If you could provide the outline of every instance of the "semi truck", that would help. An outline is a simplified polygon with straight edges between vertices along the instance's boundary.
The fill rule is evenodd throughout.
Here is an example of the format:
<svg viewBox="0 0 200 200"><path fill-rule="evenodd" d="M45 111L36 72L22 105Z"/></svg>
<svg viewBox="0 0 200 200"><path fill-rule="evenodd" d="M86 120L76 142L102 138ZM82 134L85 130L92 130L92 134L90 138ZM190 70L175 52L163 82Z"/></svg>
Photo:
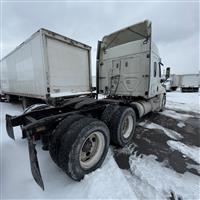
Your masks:
<svg viewBox="0 0 200 200"><path fill-rule="evenodd" d="M24 42L1 60L1 75L2 73L1 87L2 93L7 101L11 101L14 99L20 99L24 109L34 103L48 103L55 104L67 97L71 96L75 96L83 94L90 94L92 89L91 84L92 84L90 67L91 61L90 55L91 47L51 31L44 29L40 29Z"/></svg>
<svg viewBox="0 0 200 200"><path fill-rule="evenodd" d="M82 85L91 93L65 99L60 105L40 104L33 105L27 108L22 115L16 116L6 115L6 127L8 135L13 139L15 139L13 127L21 126L22 132L22 137L28 140L29 155L32 174L35 180L43 190L44 185L40 171L36 148L37 140L42 139L43 149L49 151L51 158L68 176L77 181L83 179L85 175L93 171L101 166L106 156L110 144L120 147L130 144L133 140L137 120L151 111L158 112L164 108L166 100L166 91L162 84L161 71L162 64L158 49L152 40L152 29L150 21L146 20L144 21L122 29L106 36L98 43L96 63L96 93L92 93L91 85L82 78L78 80L80 85ZM68 74L72 75L75 83L76 82L84 65L86 72L80 75L88 77L91 76L89 66L80 64L79 68L76 72L77 76L69 69ZM169 78L170 69L167 68L166 78ZM78 57L72 59L82 59ZM62 48L58 50L62 52Z"/></svg>

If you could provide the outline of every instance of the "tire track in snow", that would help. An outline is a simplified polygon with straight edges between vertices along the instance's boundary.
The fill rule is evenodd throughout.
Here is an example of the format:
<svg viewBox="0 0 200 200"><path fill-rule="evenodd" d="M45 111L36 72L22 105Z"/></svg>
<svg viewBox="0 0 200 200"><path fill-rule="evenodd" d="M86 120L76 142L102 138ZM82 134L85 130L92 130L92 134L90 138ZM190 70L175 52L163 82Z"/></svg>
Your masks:
<svg viewBox="0 0 200 200"><path fill-rule="evenodd" d="M163 131L166 135L173 139L178 140L182 139L183 137L182 135L173 130L166 128L163 127L158 124L157 124L150 122L149 122L145 120L144 122L140 122L139 125L149 129L159 129Z"/></svg>

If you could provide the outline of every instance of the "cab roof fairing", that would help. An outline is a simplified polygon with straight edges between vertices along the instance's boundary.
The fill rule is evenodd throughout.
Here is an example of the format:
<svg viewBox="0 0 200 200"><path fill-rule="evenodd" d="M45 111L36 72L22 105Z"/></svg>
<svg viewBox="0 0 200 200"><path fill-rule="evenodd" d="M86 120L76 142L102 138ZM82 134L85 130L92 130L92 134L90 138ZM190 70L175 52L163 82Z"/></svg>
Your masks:
<svg viewBox="0 0 200 200"><path fill-rule="evenodd" d="M105 49L103 50L110 48L130 42L143 39L147 40L151 39L151 21L147 20L144 21L125 28L124 28L109 35L103 37L102 44L102 49Z"/></svg>

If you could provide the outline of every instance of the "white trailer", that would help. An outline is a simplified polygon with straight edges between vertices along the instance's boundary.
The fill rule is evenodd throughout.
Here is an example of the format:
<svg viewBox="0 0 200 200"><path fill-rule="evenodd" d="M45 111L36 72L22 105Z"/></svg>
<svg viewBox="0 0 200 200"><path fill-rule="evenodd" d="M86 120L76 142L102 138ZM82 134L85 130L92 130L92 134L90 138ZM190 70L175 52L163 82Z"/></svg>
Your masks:
<svg viewBox="0 0 200 200"><path fill-rule="evenodd" d="M200 75L198 74L183 74L185 75L181 75L181 79L180 83L181 91L184 92L197 92L199 91L200 81Z"/></svg>
<svg viewBox="0 0 200 200"><path fill-rule="evenodd" d="M63 97L76 96L82 94L87 94L91 93L91 83L92 85L90 66L91 63L90 58L90 53L91 47L66 37L45 29L41 29L34 33L33 35L5 57L1 60L1 73L2 77L1 84L2 91L10 100L10 97L21 97L39 99L46 101L51 101Z"/></svg>
<svg viewBox="0 0 200 200"><path fill-rule="evenodd" d="M171 77L171 90L174 91L179 87L180 87L180 83L181 75L172 74L170 77Z"/></svg>

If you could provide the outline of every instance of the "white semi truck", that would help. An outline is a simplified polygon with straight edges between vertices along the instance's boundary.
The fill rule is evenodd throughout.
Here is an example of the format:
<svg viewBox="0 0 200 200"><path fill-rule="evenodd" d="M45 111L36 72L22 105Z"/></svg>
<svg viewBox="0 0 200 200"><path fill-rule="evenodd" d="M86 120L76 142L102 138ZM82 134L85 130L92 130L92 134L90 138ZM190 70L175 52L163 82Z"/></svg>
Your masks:
<svg viewBox="0 0 200 200"><path fill-rule="evenodd" d="M13 127L21 125L22 129L22 136L28 140L29 151L32 175L37 183L44 189L43 181L40 172L35 146L36 139L42 139L44 149L49 151L51 157L56 164L69 176L73 179L79 181L87 174L101 166L107 153L110 143L114 145L122 147L132 142L136 125L136 121L144 115L152 111L159 111L164 108L166 100L166 93L165 89L162 85L161 72L161 60L156 46L152 41L152 37L151 23L148 21L144 21L113 33L104 37L98 44L96 71L97 71L96 78L97 93L95 95L81 95L76 97L66 99L60 106L53 106L44 104L29 106L22 115L16 116L6 115L6 122L7 132L10 137L14 139ZM79 68L73 78L75 83L83 66L80 64ZM89 91L92 89L85 87L86 83L86 78L81 78L78 83L81 84ZM91 77L87 66L82 76ZM98 99L98 94L103 94L104 98ZM167 79L169 76L169 67L166 74ZM75 59L81 59L78 55ZM61 56L68 56L67 53ZM57 49L57 51L62 51L62 49ZM68 73L71 73L70 68Z"/></svg>

